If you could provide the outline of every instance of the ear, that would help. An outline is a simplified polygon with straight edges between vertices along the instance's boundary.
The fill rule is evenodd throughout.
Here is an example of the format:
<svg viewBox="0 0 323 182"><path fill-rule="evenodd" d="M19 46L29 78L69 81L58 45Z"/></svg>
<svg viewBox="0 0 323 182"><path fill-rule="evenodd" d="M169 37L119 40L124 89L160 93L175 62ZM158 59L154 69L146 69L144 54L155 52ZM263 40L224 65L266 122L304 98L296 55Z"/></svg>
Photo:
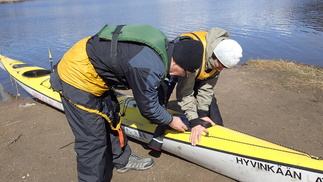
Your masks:
<svg viewBox="0 0 323 182"><path fill-rule="evenodd" d="M173 57L171 57L171 60L170 67L173 67L177 65L177 63L175 62Z"/></svg>
<svg viewBox="0 0 323 182"><path fill-rule="evenodd" d="M178 64L174 61L173 57L171 57L171 61L169 70L169 74L172 75L177 73L178 71Z"/></svg>

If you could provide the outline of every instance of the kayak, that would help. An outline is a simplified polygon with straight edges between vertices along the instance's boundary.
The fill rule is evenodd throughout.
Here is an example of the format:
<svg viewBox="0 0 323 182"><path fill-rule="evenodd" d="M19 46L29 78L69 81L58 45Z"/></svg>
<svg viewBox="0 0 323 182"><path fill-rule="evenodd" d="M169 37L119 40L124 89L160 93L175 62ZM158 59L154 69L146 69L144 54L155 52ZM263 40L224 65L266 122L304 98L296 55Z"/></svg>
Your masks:
<svg viewBox="0 0 323 182"><path fill-rule="evenodd" d="M171 129L166 129L163 140L162 151L166 151L175 155L233 179L240 181L257 182L290 181L323 182L323 158L315 156L293 149L269 142L237 131L224 127L215 125L209 128L209 133L202 136L201 142L194 146L191 145L189 140L190 132L181 133ZM51 71L43 68L31 65L0 55L0 67L4 70L25 90L31 95L36 98L59 110L64 110L59 94L51 89L49 80ZM136 102L132 96L118 94L122 116L122 126L127 136L146 143L150 142L157 126L144 118L140 113L137 107ZM172 114L177 112L169 110Z"/></svg>

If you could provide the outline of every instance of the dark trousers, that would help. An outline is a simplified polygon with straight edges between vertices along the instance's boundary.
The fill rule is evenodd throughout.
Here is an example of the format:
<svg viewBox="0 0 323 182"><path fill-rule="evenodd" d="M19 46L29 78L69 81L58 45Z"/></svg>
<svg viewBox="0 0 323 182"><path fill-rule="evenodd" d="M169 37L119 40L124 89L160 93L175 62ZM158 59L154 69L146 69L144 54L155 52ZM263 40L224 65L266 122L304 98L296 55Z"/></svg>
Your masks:
<svg viewBox="0 0 323 182"><path fill-rule="evenodd" d="M109 125L105 119L98 115L79 109L63 97L62 96L62 101L67 119L75 137L75 143L74 148L77 155L77 163L78 179L79 181L96 182L110 181L112 177L112 171L114 167L119 168L123 167L127 164L131 151L130 147L127 144L127 139L125 135L125 145L122 149L119 145L118 133L110 129Z"/></svg>
<svg viewBox="0 0 323 182"><path fill-rule="evenodd" d="M213 96L211 103L209 107L209 113L208 115L209 117L215 124L223 126L223 121L221 116L220 111L218 107L216 98Z"/></svg>

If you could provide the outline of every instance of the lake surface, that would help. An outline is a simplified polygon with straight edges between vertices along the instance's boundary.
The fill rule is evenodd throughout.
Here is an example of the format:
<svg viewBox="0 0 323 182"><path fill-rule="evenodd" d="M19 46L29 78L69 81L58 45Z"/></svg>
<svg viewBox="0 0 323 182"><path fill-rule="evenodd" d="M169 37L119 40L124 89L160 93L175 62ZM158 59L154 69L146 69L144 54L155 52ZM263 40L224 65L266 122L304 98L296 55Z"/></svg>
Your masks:
<svg viewBox="0 0 323 182"><path fill-rule="evenodd" d="M239 42L243 48L243 57L240 64L250 59L282 59L302 63L323 66L323 0L317 0L242 0L201 0L197 1L183 0L126 0L118 1L96 0L36 0L21 3L7 4L0 4L0 52L9 57L31 64L43 67L50 68L48 53L48 46L51 50L55 64L76 41L95 34L106 24L149 24L160 29L171 39L183 33L192 31L207 30L213 27L219 27L228 30L232 38ZM17 94L16 88L12 86L10 79L6 72L0 70L0 84L1 100L5 100ZM26 93L19 87L19 92L22 97L27 97Z"/></svg>

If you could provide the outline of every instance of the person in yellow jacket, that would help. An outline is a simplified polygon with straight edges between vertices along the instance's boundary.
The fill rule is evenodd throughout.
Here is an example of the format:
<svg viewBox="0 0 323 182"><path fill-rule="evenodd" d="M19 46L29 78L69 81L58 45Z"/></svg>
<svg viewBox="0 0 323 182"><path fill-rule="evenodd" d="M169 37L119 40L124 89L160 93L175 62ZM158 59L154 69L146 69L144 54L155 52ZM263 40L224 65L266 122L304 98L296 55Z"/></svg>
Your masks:
<svg viewBox="0 0 323 182"><path fill-rule="evenodd" d="M221 71L225 68L230 68L238 64L242 55L242 47L234 40L230 39L229 33L225 30L220 28L213 28L208 31L200 31L182 34L173 41L185 40L185 39L202 41L204 48L204 58L200 69L194 74L189 75L186 77L179 77L176 89L176 95L179 106L186 116L189 121L192 133L191 132L190 140L192 145L196 145L197 140L199 143L202 132L208 132L206 128L208 123L211 124L223 125L222 118L215 98L214 89Z"/></svg>
<svg viewBox="0 0 323 182"><path fill-rule="evenodd" d="M168 126L182 132L188 129L179 117L174 116L161 106L158 100L158 87L167 75L182 76L192 73L201 66L203 51L203 45L198 41L192 40L180 41L176 43L169 42L165 35L157 29L148 25L105 25L98 34L82 39L69 49L56 66L51 76L51 87L60 93L65 114L75 137L74 148L77 155L77 169L79 181L99 182L111 180L113 167L119 172L126 172L130 170L143 170L151 168L155 162L150 158L142 158L132 153L120 125L120 107L114 89L131 89L141 114L147 119L155 123Z"/></svg>

